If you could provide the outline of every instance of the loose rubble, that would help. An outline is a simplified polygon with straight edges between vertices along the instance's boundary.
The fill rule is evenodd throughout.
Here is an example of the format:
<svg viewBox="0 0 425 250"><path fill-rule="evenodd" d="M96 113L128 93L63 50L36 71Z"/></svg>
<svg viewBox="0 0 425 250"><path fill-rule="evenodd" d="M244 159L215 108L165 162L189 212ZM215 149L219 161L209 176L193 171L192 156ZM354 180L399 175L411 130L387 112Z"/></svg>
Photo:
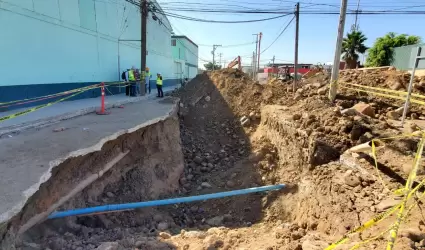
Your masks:
<svg viewBox="0 0 425 250"><path fill-rule="evenodd" d="M109 217L104 217L90 225L87 220L66 232L45 230L48 235L33 241L39 246L52 249L271 249L323 249L352 229L400 202L400 198L389 191L401 188L410 171L407 167L413 158L417 143L415 138L385 142L385 150L378 151L378 162L385 187L380 182L371 156L362 152L354 153L348 149L368 142L372 139L400 135L404 132L392 125L392 121L400 118L400 104L391 100L358 95L349 91L340 93L335 103L329 102L327 97L328 87L327 76L321 73L302 81L296 93L292 93L286 84L276 81L263 85L254 82L240 70L224 69L199 75L174 94L181 99L179 116L185 168L180 180L179 191L169 197L196 195L280 183L284 183L288 186L281 192L234 197L161 207L128 213L131 222L127 225L108 224ZM393 71L373 72L346 71L341 77L342 81L398 89L404 87L407 76ZM416 210L402 227L397 249L409 249L425 245L425 222ZM351 239L351 246L388 228L393 221L393 217ZM381 238L359 249L382 248L385 244L385 238ZM419 107L411 107L409 119L418 119L423 113ZM118 195L107 191L105 198L113 200ZM417 79L416 88L422 92L421 79ZM285 114L277 118L272 114Z"/></svg>

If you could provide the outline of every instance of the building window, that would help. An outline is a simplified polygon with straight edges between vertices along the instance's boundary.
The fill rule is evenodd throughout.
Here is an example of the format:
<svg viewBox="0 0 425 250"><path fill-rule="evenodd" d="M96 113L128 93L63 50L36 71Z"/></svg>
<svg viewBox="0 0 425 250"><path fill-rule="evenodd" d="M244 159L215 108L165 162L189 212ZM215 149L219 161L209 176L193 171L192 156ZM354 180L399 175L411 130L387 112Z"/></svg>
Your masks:
<svg viewBox="0 0 425 250"><path fill-rule="evenodd" d="M176 46L176 40L174 39L171 40L171 45L174 46Z"/></svg>

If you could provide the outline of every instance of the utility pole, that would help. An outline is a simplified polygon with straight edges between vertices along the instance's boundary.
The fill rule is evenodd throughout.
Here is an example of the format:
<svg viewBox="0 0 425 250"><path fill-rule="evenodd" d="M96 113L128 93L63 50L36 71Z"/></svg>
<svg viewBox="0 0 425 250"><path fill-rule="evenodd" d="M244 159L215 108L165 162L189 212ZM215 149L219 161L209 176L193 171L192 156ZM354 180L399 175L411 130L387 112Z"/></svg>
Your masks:
<svg viewBox="0 0 425 250"><path fill-rule="evenodd" d="M253 79L255 79L257 74L257 62L256 64L257 59L256 59L258 56L258 34L251 34L255 36L256 36L256 47L254 56L253 61Z"/></svg>
<svg viewBox="0 0 425 250"><path fill-rule="evenodd" d="M275 56L273 56L272 63L272 75L274 75L274 70L275 66L274 68L275 60Z"/></svg>
<svg viewBox="0 0 425 250"><path fill-rule="evenodd" d="M341 54L341 50L343 37L345 21L347 6L347 0L341 0L340 16L339 21L338 30L338 34L336 44L334 59L331 78L331 85L329 93L329 100L334 101L336 97L337 89L337 83L339 71L340 60Z"/></svg>
<svg viewBox="0 0 425 250"><path fill-rule="evenodd" d="M255 53L253 50L252 55L251 65L252 75L252 79L254 79L255 75L254 71L255 65Z"/></svg>
<svg viewBox="0 0 425 250"><path fill-rule="evenodd" d="M141 94L141 95L145 95L146 91L145 90L145 82L146 66L147 46L146 42L147 34L147 23L148 9L147 0L142 0L142 5L140 9L141 13L141 73L139 86ZM150 84L148 84L149 92L150 93L151 91Z"/></svg>
<svg viewBox="0 0 425 250"><path fill-rule="evenodd" d="M293 91L295 94L297 82L298 68L298 49L299 31L299 3L297 3L296 6L296 10L295 14L296 22L295 41L295 49L294 68L294 76L293 87Z"/></svg>
<svg viewBox="0 0 425 250"><path fill-rule="evenodd" d="M357 3L357 7L355 17L355 22L353 26L351 27L351 31L357 31L358 29L359 28L357 22L358 24L358 20L359 8L360 0L358 0Z"/></svg>
<svg viewBox="0 0 425 250"><path fill-rule="evenodd" d="M220 53L219 54L219 59L220 57L219 62L220 67L221 65L222 59L222 55L224 54ZM223 68L224 68L224 67L223 66Z"/></svg>
<svg viewBox="0 0 425 250"><path fill-rule="evenodd" d="M212 53L213 57L213 62L212 69L214 72L215 68L215 50L222 45L213 45L213 49L211 53Z"/></svg>
<svg viewBox="0 0 425 250"><path fill-rule="evenodd" d="M261 44L262 32L259 33L258 48L258 66L257 68L259 71L260 67L260 60L261 48Z"/></svg>

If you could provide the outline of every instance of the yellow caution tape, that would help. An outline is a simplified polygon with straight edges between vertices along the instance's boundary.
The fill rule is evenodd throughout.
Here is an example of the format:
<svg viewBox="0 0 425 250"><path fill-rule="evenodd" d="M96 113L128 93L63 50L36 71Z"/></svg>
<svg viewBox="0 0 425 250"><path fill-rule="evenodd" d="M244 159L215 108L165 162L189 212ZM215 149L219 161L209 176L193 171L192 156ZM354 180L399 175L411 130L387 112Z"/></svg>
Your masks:
<svg viewBox="0 0 425 250"><path fill-rule="evenodd" d="M351 248L350 249L350 250L354 250L359 248L361 246L368 243L381 237L390 231L394 226L394 224L386 230L375 236L369 238L358 243ZM406 214L404 215L402 220L405 221L407 218L412 209L418 204L416 201L415 203L411 204L407 210ZM420 199L422 199L425 194L425 191L424 191L419 198Z"/></svg>
<svg viewBox="0 0 425 250"><path fill-rule="evenodd" d="M54 105L55 104L63 101L73 97L82 93L85 91L92 89L98 88L100 87L91 87L93 88L86 89L78 92L74 94L60 99L56 101L45 104L40 105L26 110L9 115L8 116L0 117L0 122L2 122L20 116L30 113L43 108Z"/></svg>
<svg viewBox="0 0 425 250"><path fill-rule="evenodd" d="M349 85L358 87L363 88L370 89L387 92L391 93L400 94L404 96L404 97L408 95L408 92L402 91L400 91L388 89L376 87L367 86L358 84L350 83L344 83L344 85ZM411 97L412 96L419 98L425 99L425 96L419 94L413 93L411 93Z"/></svg>
<svg viewBox="0 0 425 250"><path fill-rule="evenodd" d="M373 237L371 237L363 241L358 243L352 247L351 246L350 250L354 250L359 248L361 246L368 243L381 237L387 233L391 230L391 227L389 228L388 229Z"/></svg>
<svg viewBox="0 0 425 250"><path fill-rule="evenodd" d="M334 85L338 85L337 81L335 80L333 81L331 81L329 85L329 89L330 88Z"/></svg>
<svg viewBox="0 0 425 250"><path fill-rule="evenodd" d="M386 249L388 250L392 250L395 244L396 239L399 228L402 221L404 210L406 206L409 199L410 192L412 188L413 183L416 178L417 172L422 155L423 151L423 147L425 142L425 135L423 135L420 142L419 143L417 152L415 157L413 169L412 169L406 182L405 188L407 192L406 193L404 198L403 199L400 209L397 215L397 219L395 223L390 232L390 238L388 241Z"/></svg>
<svg viewBox="0 0 425 250"><path fill-rule="evenodd" d="M379 93L371 91L356 89L348 87L344 87L340 86L340 88L347 89L359 92L363 92L368 93L375 95L381 96L389 98L397 99L400 100L405 101L406 98L405 97L389 95L387 94ZM413 103L419 104L421 105L425 105L425 103L424 101L420 101L415 99L410 99L410 102Z"/></svg>
<svg viewBox="0 0 425 250"><path fill-rule="evenodd" d="M338 246L346 242L349 238L349 236L355 233L359 233L365 230L378 223L392 214L396 211L397 211L400 206L400 204L394 206L386 211L371 219L366 222L358 227L353 229L348 232L340 239L326 248L325 250L331 250Z"/></svg>
<svg viewBox="0 0 425 250"><path fill-rule="evenodd" d="M379 181L381 182L385 190L390 191L389 188L387 188L378 168L377 152L375 144L375 142L379 142L379 141L396 139L401 138L416 136L418 134L414 133L410 133L412 134L405 134L397 136L382 138L377 139L373 139L371 142L371 151L374 162L376 172L378 176ZM404 194L405 188L401 188L403 189L398 189L392 193L399 195L402 194Z"/></svg>
<svg viewBox="0 0 425 250"><path fill-rule="evenodd" d="M401 207L402 203L401 203L394 206L385 212L372 219L355 229L354 229L346 234L342 238L325 249L326 250L330 249L334 249L337 246L344 243L348 240L348 236L356 232L358 233L368 228L372 225L377 223L381 221L392 214L399 208ZM410 200L413 194L418 191L421 187L425 185L425 180L424 180L416 186L412 191L407 194L407 200ZM377 236L359 243L361 245L379 237L388 232L394 227L392 225L390 228L379 235ZM410 205L403 219L403 220L407 218L407 216L417 203L415 203ZM425 190L422 194L421 199L425 194ZM364 228L366 225L370 225L366 228ZM360 230L360 228L363 228L363 230ZM375 223L371 222L375 221ZM351 249L355 249L357 248L353 248ZM356 247L357 245L353 246Z"/></svg>
<svg viewBox="0 0 425 250"><path fill-rule="evenodd" d="M330 250L348 241L350 235L355 233L359 233L365 230L378 223L392 214L400 208L400 212L404 201L407 202L416 191L425 184L425 179L410 192L404 192L405 196L404 200L399 204L394 206L388 210L371 219L355 229L351 230L347 233L339 240L327 247L325 250ZM406 186L403 190L406 190L408 183L411 186L415 177L416 179L416 172L418 168L422 153L422 149L424 145L425 141L425 135L422 131L422 138L419 144L414 163L415 164L414 168L409 176ZM417 135L416 133L410 134L384 138L380 138L379 140L385 140L397 138L409 137ZM377 170L376 152L376 148L374 144L374 140L372 140L372 153L374 157L375 162L375 166ZM385 233L390 231L392 236L394 236L394 242L396 237L396 230L394 234L393 227L383 233ZM383 181L378 171L378 175L383 183ZM403 214L399 212L398 215L402 217ZM408 212L414 207L410 206Z"/></svg>
<svg viewBox="0 0 425 250"><path fill-rule="evenodd" d="M74 93L77 92L90 89L93 87L99 85L97 84L93 85L92 85L85 87L79 88L66 91L60 92L57 93L44 96L42 96L30 98L19 100L12 101L8 102L0 103L0 105L13 104L13 103L22 102L38 99L50 97L62 94Z"/></svg>

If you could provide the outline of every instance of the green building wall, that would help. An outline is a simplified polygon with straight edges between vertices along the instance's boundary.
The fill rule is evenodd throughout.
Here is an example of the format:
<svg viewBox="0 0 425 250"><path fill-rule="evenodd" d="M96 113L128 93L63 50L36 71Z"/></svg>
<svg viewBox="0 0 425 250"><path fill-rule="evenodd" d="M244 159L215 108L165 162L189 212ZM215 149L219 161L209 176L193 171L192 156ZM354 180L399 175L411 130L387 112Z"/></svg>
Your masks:
<svg viewBox="0 0 425 250"><path fill-rule="evenodd" d="M416 57L417 52L417 48L420 47L422 48L422 52L421 55L425 57L425 43L421 43L423 44L411 45L395 48L394 51L394 61L390 64L400 70L411 70L413 66L413 62L415 57ZM425 59L421 60L418 66L418 69L425 69Z"/></svg>

